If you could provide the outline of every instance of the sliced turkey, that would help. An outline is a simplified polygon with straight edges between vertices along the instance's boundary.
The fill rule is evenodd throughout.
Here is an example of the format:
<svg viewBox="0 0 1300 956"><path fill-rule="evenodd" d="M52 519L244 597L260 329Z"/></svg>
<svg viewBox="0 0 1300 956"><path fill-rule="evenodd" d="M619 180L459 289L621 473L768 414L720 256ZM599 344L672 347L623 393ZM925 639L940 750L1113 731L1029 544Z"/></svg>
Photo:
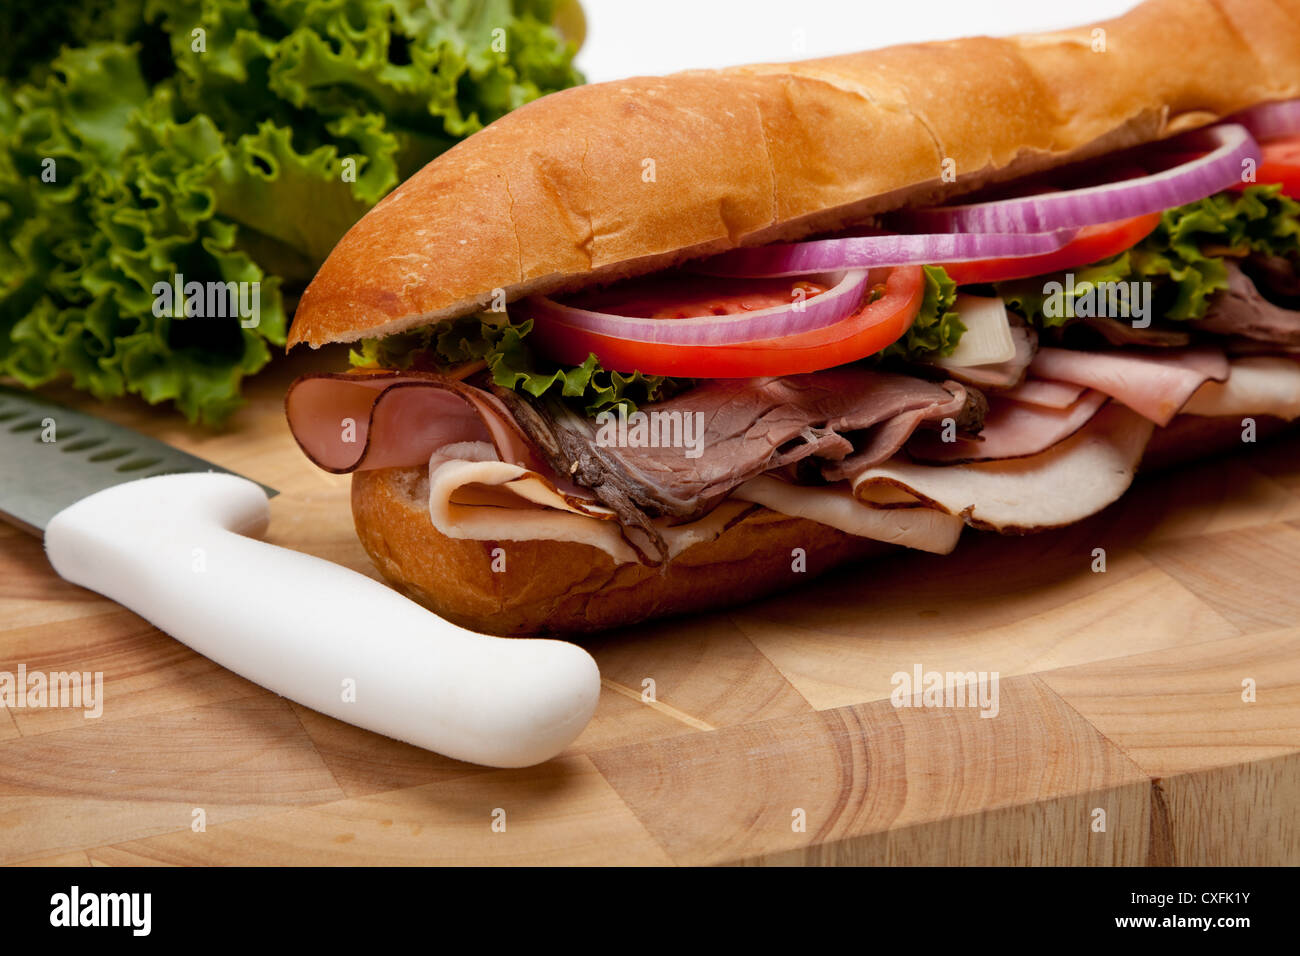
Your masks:
<svg viewBox="0 0 1300 956"><path fill-rule="evenodd" d="M942 434L931 431L916 434L906 446L907 456L918 462L936 464L988 461L1025 457L1040 453L1067 439L1090 421L1107 401L1107 395L1095 390L1087 390L1075 403L1062 409L1026 404L997 395L991 396L988 415L978 438L957 437L952 441L944 441Z"/></svg>
<svg viewBox="0 0 1300 956"><path fill-rule="evenodd" d="M1008 533L1019 533L1071 524L1099 511L1118 499L1128 487L1154 427L1150 421L1121 405L1109 403L1072 437L1037 455L1003 461L942 466L914 463L901 456L861 474L853 482L854 493L865 500L872 500L872 489L882 485L906 492L921 503L964 518L970 526Z"/></svg>
<svg viewBox="0 0 1300 956"><path fill-rule="evenodd" d="M1269 415L1289 420L1300 417L1300 357L1255 356L1237 358L1232 361L1230 375L1224 383L1207 382L1197 391L1183 408L1185 414L1207 416Z"/></svg>
<svg viewBox="0 0 1300 956"><path fill-rule="evenodd" d="M647 548L649 537L622 526L614 512L596 502L579 500L558 493L553 484L538 474L498 459L491 443L465 442L446 446L430 457L428 474L430 522L441 533L451 538L496 541L554 540L588 544L609 554L616 563L638 562L656 565L657 553ZM756 509L755 503L730 499L697 521L670 527L661 519L655 523L655 529L664 542L666 555L670 559L698 542L713 540L731 524Z"/></svg>
<svg viewBox="0 0 1300 956"><path fill-rule="evenodd" d="M955 548L964 525L960 517L923 507L899 509L873 507L853 495L846 485L816 486L799 486L762 474L735 489L732 498L761 504L783 514L801 517L859 536L938 554L948 554Z"/></svg>

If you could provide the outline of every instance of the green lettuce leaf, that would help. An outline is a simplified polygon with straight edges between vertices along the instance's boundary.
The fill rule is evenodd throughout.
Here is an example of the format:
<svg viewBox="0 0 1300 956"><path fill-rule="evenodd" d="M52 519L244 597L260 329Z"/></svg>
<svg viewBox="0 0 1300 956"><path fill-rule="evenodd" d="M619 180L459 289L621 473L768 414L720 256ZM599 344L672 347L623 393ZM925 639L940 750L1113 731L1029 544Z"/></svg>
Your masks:
<svg viewBox="0 0 1300 956"><path fill-rule="evenodd" d="M1042 277L998 283L995 288L1008 307L1044 327L1060 326L1074 317L1074 304L1077 298L1098 282L1128 282L1134 276L1130 251L1093 265L1073 270L1074 286L1067 286L1065 272ZM1072 295L1065 296L1060 314L1048 315L1045 305L1047 297L1043 287L1054 281L1072 290Z"/></svg>
<svg viewBox="0 0 1300 956"><path fill-rule="evenodd" d="M415 364L446 368L472 361L483 360L495 384L539 398L554 397L572 400L590 416L622 404L630 414L638 405L661 400L690 385L690 380L647 375L638 371L628 374L604 369L593 353L579 366L563 367L539 358L524 340L534 327L531 318L515 324L502 312L465 316L425 328L382 338L365 340L349 354L354 366L407 369Z"/></svg>
<svg viewBox="0 0 1300 956"><path fill-rule="evenodd" d="M956 284L941 266L924 266L926 288L921 308L907 333L881 353L884 358L900 358L912 361L921 361L934 356L951 356L966 329L953 307L956 296Z"/></svg>
<svg viewBox="0 0 1300 956"><path fill-rule="evenodd" d="M238 407L240 380L262 368L285 338L286 311L342 233L395 185L450 145L524 102L582 80L572 67L573 47L554 29L551 0L49 0L0 17L12 42L0 55L0 373L31 387L62 378L102 399L133 393L151 402L171 402L191 420L216 426ZM188 282L257 282L260 290L260 322L243 329L238 318L155 316L153 287L179 274Z"/></svg>
<svg viewBox="0 0 1300 956"><path fill-rule="evenodd" d="M1226 259L1256 253L1284 256L1300 250L1300 203L1282 194L1280 185L1256 185L1239 192L1223 192L1164 213L1156 230L1127 252L1073 272L1075 296L1066 297L1061 315L1046 316L1044 286L1054 281L1066 286L1066 273L996 284L998 291L1009 306L1043 327L1060 326L1074 317L1074 300L1093 283L1151 281L1155 314L1175 321L1204 317L1213 293L1227 288Z"/></svg>

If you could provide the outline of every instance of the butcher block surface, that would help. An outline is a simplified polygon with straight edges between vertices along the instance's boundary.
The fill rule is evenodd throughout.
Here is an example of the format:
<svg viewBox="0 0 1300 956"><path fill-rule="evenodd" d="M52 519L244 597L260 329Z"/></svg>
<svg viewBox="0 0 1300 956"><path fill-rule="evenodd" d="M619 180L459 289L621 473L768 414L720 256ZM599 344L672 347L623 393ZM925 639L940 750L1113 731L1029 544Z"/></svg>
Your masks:
<svg viewBox="0 0 1300 956"><path fill-rule="evenodd" d="M180 645L129 611L56 577L36 539L0 525L0 671L103 671L105 709L97 720L73 709L0 709L0 863L107 864L1300 864L1300 435L1293 433L1234 455L1143 478L1118 505L1077 526L1020 539L969 533L948 558L901 551L830 575L759 603L706 616L643 625L585 641L603 673L603 693L592 724L560 758L527 770L493 770L454 761L338 722L263 690ZM326 351L281 362L248 386L252 400L224 433L203 433L172 415L129 401L95 410L277 488L268 540L376 575L351 529L347 479L319 472L297 451L282 417L281 398L288 381L303 370L344 366L343 353ZM894 707L894 674L921 671L997 673L997 715L984 718L979 707Z"/></svg>

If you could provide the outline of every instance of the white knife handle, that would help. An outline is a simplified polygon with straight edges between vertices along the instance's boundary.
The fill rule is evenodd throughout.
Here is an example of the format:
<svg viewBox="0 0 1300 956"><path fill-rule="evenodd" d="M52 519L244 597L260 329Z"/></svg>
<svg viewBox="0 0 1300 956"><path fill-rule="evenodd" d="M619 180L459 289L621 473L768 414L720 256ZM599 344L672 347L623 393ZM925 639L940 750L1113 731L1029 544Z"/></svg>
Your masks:
<svg viewBox="0 0 1300 956"><path fill-rule="evenodd" d="M598 665L581 647L557 640L493 638L455 626L378 582L328 561L245 537L264 533L270 516L264 492L253 482L226 473L160 475L111 487L68 506L50 521L44 537L49 561L63 578L112 598L203 655L274 692L346 722L462 760L498 767L525 767L555 756L582 731L595 709L600 687Z"/></svg>

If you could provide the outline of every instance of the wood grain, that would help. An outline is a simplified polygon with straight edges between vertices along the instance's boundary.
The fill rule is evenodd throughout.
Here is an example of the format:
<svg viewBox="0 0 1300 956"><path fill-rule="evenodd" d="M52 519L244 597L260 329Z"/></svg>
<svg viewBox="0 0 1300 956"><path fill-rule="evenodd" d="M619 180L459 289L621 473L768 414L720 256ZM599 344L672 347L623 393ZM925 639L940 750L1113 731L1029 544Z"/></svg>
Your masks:
<svg viewBox="0 0 1300 956"><path fill-rule="evenodd" d="M1297 628L1093 664L1061 670L1043 676L1042 680L1150 774L1161 778L1203 769L1229 767L1300 752L1300 628ZM1244 680L1254 683L1254 700L1245 700Z"/></svg>
<svg viewBox="0 0 1300 956"><path fill-rule="evenodd" d="M0 710L0 863L78 865L242 863L987 864L1300 864L1300 451L1300 434L1237 455L1143 478L1118 505L1076 526L1019 539L970 534L947 559L900 551L740 609L632 628L584 640L602 668L604 688L593 722L559 760L528 770L496 771L461 763L368 733L283 700L213 665L118 606L56 578L36 540L0 526L0 669L100 671L104 680L104 715L92 720L70 708ZM376 576L351 527L347 479L318 472L298 452L282 419L281 395L294 374L344 365L340 351L281 360L250 386L252 401L221 434L202 434L135 401L92 408L277 488L268 539ZM942 672L997 671L1000 713L991 720L970 707L894 708L894 675L917 667ZM1255 680L1256 702L1241 700L1244 678ZM507 813L504 833L491 829L496 807ZM791 829L796 808L806 813L806 830ZM196 807L207 814L203 831L191 828ZM1105 571L1094 571L1096 548L1105 549Z"/></svg>
<svg viewBox="0 0 1300 956"><path fill-rule="evenodd" d="M809 705L770 659L724 614L677 620L669 626L654 623L583 641L598 663L607 687L615 685L639 704L651 690L654 698L647 706L699 730L738 725L754 720L807 712Z"/></svg>
<svg viewBox="0 0 1300 956"><path fill-rule="evenodd" d="M1170 828L1167 836L1169 865L1268 866L1294 866L1300 857L1300 839L1297 834L1297 817L1300 804L1300 757L1293 752L1286 756L1174 776L1158 782L1158 792L1166 805Z"/></svg>
<svg viewBox="0 0 1300 956"><path fill-rule="evenodd" d="M1092 525L1029 538L969 536L949 563L904 556L877 572L874 565L840 574L813 586L810 594L794 594L735 614L739 626L812 705L820 709L889 697L892 673L911 670L916 662L948 671L996 671L1005 676L1036 673L1072 664L1232 636L1240 632L1228 620L1139 553L1115 548L1103 529ZM1097 547L1107 548L1106 571L1094 574L1092 552ZM868 582L852 580L867 573Z"/></svg>
<svg viewBox="0 0 1300 956"><path fill-rule="evenodd" d="M1044 862L1138 863L1145 858L1148 780L1127 757L1035 678L1001 681L999 716L985 720L975 709L897 709L887 702L853 706L598 753L592 759L677 863L697 864L757 860L771 853L785 863L810 851L817 861L833 845L835 859L877 863L1011 863L1031 845ZM1110 824L1104 833L1091 833L1090 811L1097 806L1106 809ZM797 832L793 815L804 812L807 829ZM1060 760L1058 748L1068 749L1072 759ZM955 822L973 814L974 826ZM1033 812L999 813L1028 806Z"/></svg>
<svg viewBox="0 0 1300 956"><path fill-rule="evenodd" d="M1300 571L1300 523L1261 525L1171 542L1155 542L1142 548L1145 554L1245 633L1289 626L1300 622Z"/></svg>
<svg viewBox="0 0 1300 956"><path fill-rule="evenodd" d="M5 708L0 708L0 741L21 736L16 724L9 710Z"/></svg>
<svg viewBox="0 0 1300 956"><path fill-rule="evenodd" d="M15 862L76 848L82 849L170 830L188 831L196 809L201 809L211 824L299 803L316 804L343 796L285 700L264 694L258 698L188 708L115 721L85 721L89 726L5 741L0 772L0 862Z"/></svg>
<svg viewBox="0 0 1300 956"><path fill-rule="evenodd" d="M131 612L109 603L109 611L82 618L16 628L7 632L0 657L0 670L12 672L23 662L29 671L103 673L103 715L88 721L82 710L70 708L14 709L10 713L20 733L28 737L60 729L86 727L138 715L183 709L262 694L260 688L174 641Z"/></svg>
<svg viewBox="0 0 1300 956"><path fill-rule="evenodd" d="M83 867L92 865L89 855L83 851L74 851L67 853L39 859L25 861L20 864L8 864L12 866L47 867Z"/></svg>
<svg viewBox="0 0 1300 956"><path fill-rule="evenodd" d="M586 757L561 758L527 771L490 771L453 781L403 789L210 828L204 833L178 832L91 851L92 861L136 865L147 863L192 864L218 859L231 864L256 865L283 862L287 857L309 865L373 864L400 865L517 863L524 864L664 864L666 857ZM504 828L493 829L494 821L504 821Z"/></svg>

